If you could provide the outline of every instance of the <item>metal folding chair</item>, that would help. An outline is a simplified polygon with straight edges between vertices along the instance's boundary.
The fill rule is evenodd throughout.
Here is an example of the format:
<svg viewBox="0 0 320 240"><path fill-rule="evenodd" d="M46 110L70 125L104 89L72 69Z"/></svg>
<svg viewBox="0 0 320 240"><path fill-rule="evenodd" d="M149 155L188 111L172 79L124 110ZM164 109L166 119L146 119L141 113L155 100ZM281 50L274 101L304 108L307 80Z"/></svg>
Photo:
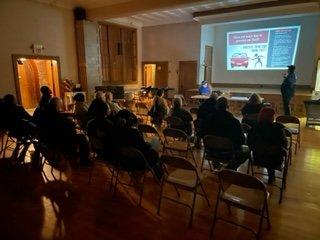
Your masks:
<svg viewBox="0 0 320 240"><path fill-rule="evenodd" d="M269 230L270 226L270 220L267 201L269 197L266 187L260 180L252 176L238 172L230 170L222 170L218 172L219 182L219 189L218 191L213 223L210 232L210 238L213 236L214 228L218 219L228 223L241 227L250 231L255 235L257 240L260 239L261 232L263 223L263 219L266 218ZM232 206L250 212L259 216L259 226L257 232L253 229L234 221L222 217L218 217L218 211L220 202L227 204L230 214L230 206Z"/></svg>
<svg viewBox="0 0 320 240"><path fill-rule="evenodd" d="M194 212L195 203L197 194L202 195L206 200L209 207L210 205L207 195L202 184L203 175L199 174L194 166L185 158L177 156L161 155L161 160L164 165L165 170L165 174L161 182L161 187L157 213L160 215L160 211L162 199L166 199L174 202L180 204L189 208L191 212L189 222L189 227L191 227L193 218ZM180 194L178 189L182 189L193 193L193 200L191 206L185 203L168 196L164 196L163 192L165 184L173 185L179 198L180 198ZM201 187L202 193L198 193L198 187Z"/></svg>

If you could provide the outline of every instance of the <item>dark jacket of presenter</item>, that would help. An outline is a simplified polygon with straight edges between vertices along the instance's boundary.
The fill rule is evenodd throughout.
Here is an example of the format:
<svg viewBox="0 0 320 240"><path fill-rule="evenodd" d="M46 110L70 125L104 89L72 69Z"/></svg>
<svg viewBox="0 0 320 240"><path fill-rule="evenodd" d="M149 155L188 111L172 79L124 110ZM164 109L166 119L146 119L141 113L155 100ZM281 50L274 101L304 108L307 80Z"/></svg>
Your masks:
<svg viewBox="0 0 320 240"><path fill-rule="evenodd" d="M283 82L281 86L281 90L283 102L284 114L286 115L290 115L290 102L293 96L294 96L296 80L295 70L295 66L291 65L287 67L289 68L288 69L287 73L284 77L284 78Z"/></svg>

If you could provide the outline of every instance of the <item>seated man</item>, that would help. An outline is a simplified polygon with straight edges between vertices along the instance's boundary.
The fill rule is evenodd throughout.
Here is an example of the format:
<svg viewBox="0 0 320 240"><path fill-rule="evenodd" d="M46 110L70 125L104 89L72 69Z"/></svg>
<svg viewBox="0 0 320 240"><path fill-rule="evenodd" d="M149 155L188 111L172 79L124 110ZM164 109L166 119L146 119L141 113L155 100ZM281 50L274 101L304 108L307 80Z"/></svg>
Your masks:
<svg viewBox="0 0 320 240"><path fill-rule="evenodd" d="M121 110L122 110L120 106L117 103L113 102L113 94L110 92L106 92L106 103L108 106L110 110L112 116L113 115L114 115Z"/></svg>
<svg viewBox="0 0 320 240"><path fill-rule="evenodd" d="M88 116L89 120L90 120L96 117L97 113L96 115L96 106L100 104L102 101L105 105L106 103L106 98L105 93L101 91L97 91L96 94L95 98L91 103L88 109Z"/></svg>
<svg viewBox="0 0 320 240"><path fill-rule="evenodd" d="M143 135L135 126L138 122L137 117L131 112L127 110L122 110L118 112L115 119L116 121L116 133L114 137L114 143L118 147L124 147L128 146L133 147L137 149L142 152L146 160L153 171L159 181L162 177L163 173L158 154L154 149L152 149L151 145L144 140ZM132 162L131 166L133 170L139 170L144 167L144 163L139 161L135 161L137 162Z"/></svg>
<svg viewBox="0 0 320 240"><path fill-rule="evenodd" d="M205 122L206 127L203 133L205 137L205 135L213 135L228 138L233 144L236 155L234 162L230 162L228 167L235 170L244 162L248 159L249 153L248 149L242 147L245 142L245 136L242 129L240 122L228 111L227 112L228 106L228 100L224 97L220 97L217 101L217 113L208 118L206 124Z"/></svg>
<svg viewBox="0 0 320 240"><path fill-rule="evenodd" d="M199 94L202 95L210 95L212 91L212 88L210 84L206 81L202 81L201 86L199 88Z"/></svg>
<svg viewBox="0 0 320 240"><path fill-rule="evenodd" d="M85 101L85 95L82 93L78 93L74 95L73 100L75 101L74 112L75 120L76 118L78 125L79 123L79 127L84 130L86 128L88 121L88 106L86 102Z"/></svg>
<svg viewBox="0 0 320 240"><path fill-rule="evenodd" d="M76 130L76 126L72 119L61 113L61 110L63 105L61 99L57 97L53 97L50 101L48 106L41 114L39 118L40 141L41 141L47 144L49 148L60 151L63 153L75 154L79 149L80 163L84 165L88 165L92 162L89 159L89 145L87 140L84 134L77 134Z"/></svg>
<svg viewBox="0 0 320 240"><path fill-rule="evenodd" d="M191 113L182 108L182 99L180 98L175 98L173 101L173 106L169 113L169 116L175 117L181 119L183 123L183 126L169 126L171 127L179 129L183 131L189 136L193 135L192 134L192 121L193 119Z"/></svg>
<svg viewBox="0 0 320 240"><path fill-rule="evenodd" d="M244 106L241 111L243 116L242 122L247 124L253 127L254 126L255 126L258 120L258 115L263 105L262 101L259 95L255 93L253 93L250 97L248 101Z"/></svg>
<svg viewBox="0 0 320 240"><path fill-rule="evenodd" d="M103 156L104 160L111 161L113 160L114 148L115 148L114 139L112 136L114 136L114 124L107 118L109 111L108 106L102 102L96 104L96 116L94 119L90 120L87 127L87 131L92 148L99 154Z"/></svg>

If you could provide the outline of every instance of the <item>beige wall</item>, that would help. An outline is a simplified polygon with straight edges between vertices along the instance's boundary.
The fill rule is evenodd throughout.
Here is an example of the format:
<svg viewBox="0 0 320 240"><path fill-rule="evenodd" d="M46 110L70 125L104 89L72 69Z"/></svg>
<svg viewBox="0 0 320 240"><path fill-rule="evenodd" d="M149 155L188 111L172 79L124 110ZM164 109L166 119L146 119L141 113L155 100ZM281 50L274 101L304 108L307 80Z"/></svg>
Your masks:
<svg viewBox="0 0 320 240"><path fill-rule="evenodd" d="M11 54L33 54L30 46L34 43L43 44L44 48L43 55L52 55L60 57L61 67L61 77L77 80L77 67L73 15L72 10L68 10L26 0L0 0L0 31L1 35L0 40L0 97L7 93L16 93L14 82Z"/></svg>
<svg viewBox="0 0 320 240"><path fill-rule="evenodd" d="M184 23L146 27L142 28L142 61L169 61L169 74L168 85L178 90L178 75L179 61L183 61L194 60L198 61L198 69L199 67L200 45L200 40L201 28L199 23L195 22L187 22L189 23Z"/></svg>

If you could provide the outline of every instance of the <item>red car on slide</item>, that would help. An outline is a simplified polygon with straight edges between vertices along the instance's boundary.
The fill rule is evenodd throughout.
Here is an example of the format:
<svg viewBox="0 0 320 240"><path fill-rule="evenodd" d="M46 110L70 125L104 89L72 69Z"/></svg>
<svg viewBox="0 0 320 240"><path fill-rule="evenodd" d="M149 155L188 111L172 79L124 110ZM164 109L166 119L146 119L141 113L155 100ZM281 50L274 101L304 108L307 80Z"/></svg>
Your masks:
<svg viewBox="0 0 320 240"><path fill-rule="evenodd" d="M231 60L231 66L232 68L237 67L243 67L247 68L249 63L249 58L246 53L237 53L233 54L230 60Z"/></svg>

